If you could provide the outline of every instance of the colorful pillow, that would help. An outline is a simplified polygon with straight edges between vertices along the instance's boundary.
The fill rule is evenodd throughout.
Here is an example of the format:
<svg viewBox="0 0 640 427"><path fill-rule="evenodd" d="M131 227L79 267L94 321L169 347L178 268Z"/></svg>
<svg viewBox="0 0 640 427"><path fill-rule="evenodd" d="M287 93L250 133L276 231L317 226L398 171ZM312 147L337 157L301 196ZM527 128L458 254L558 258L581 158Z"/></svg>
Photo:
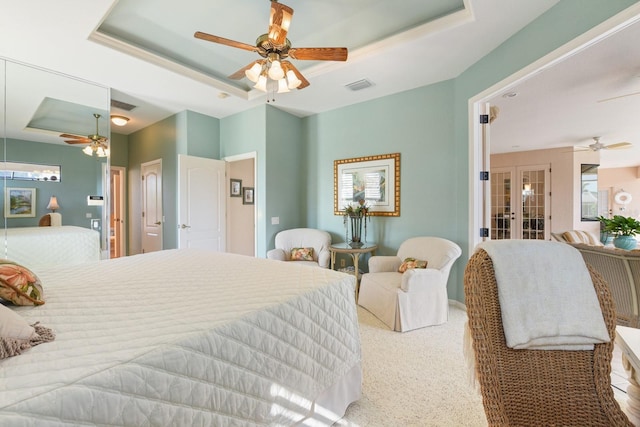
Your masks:
<svg viewBox="0 0 640 427"><path fill-rule="evenodd" d="M55 334L48 328L41 326L37 323L31 327L25 320L11 309L0 304L0 359L3 359L14 356L31 347L41 343L51 341L55 338Z"/></svg>
<svg viewBox="0 0 640 427"><path fill-rule="evenodd" d="M304 248L293 248L291 251L291 261L314 261L313 257L314 249L313 247L306 247Z"/></svg>
<svg viewBox="0 0 640 427"><path fill-rule="evenodd" d="M406 258L399 267L398 272L403 273L407 270L417 268L426 269L427 267L428 262L423 260L418 260L414 258Z"/></svg>
<svg viewBox="0 0 640 427"><path fill-rule="evenodd" d="M39 305L44 304L43 288L39 279L35 274L25 267L3 258L0 262L0 298L10 301L16 305Z"/></svg>

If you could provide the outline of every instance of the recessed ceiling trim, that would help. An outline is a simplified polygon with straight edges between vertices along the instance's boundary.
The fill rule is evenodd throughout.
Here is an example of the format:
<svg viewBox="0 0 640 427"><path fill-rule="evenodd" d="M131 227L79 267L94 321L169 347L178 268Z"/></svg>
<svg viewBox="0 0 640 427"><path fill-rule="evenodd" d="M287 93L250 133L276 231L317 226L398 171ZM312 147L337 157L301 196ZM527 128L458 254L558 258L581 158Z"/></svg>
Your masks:
<svg viewBox="0 0 640 427"><path fill-rule="evenodd" d="M164 68L203 83L214 87L220 90L234 95L246 100L251 100L247 91L223 82L204 73L195 70L139 48L123 42L113 37L97 32L93 32L88 38L93 41L150 63Z"/></svg>

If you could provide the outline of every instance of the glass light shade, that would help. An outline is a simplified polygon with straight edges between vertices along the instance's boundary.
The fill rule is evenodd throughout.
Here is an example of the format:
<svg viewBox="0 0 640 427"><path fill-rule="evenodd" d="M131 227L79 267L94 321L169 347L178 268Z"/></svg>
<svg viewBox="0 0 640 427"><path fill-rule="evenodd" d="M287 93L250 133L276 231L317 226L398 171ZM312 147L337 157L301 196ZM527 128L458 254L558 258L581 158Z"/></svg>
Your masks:
<svg viewBox="0 0 640 427"><path fill-rule="evenodd" d="M51 209L54 213L55 211L55 210L59 209L58 201L56 196L51 196L48 204L46 208L49 209Z"/></svg>
<svg viewBox="0 0 640 427"><path fill-rule="evenodd" d="M92 156L93 154L93 150L91 146L87 146L81 151L87 155Z"/></svg>
<svg viewBox="0 0 640 427"><path fill-rule="evenodd" d="M245 71L245 74L248 79L254 83L258 82L262 69L262 65L260 62L256 62L251 68Z"/></svg>
<svg viewBox="0 0 640 427"><path fill-rule="evenodd" d="M266 92L267 90L266 86L267 82L267 77L264 75L260 75L257 82L253 87L261 91Z"/></svg>
<svg viewBox="0 0 640 427"><path fill-rule="evenodd" d="M284 76L284 72L281 66L281 65L280 61L276 60L272 61L272 62L268 72L268 76L273 80L279 80L283 78Z"/></svg>
<svg viewBox="0 0 640 427"><path fill-rule="evenodd" d="M119 126L123 126L127 124L127 123L130 119L124 116L116 115L111 115L111 122L115 125Z"/></svg>
<svg viewBox="0 0 640 427"><path fill-rule="evenodd" d="M290 89L294 89L298 87L302 83L301 80L300 81L292 70L288 70L290 71L287 71L286 76L288 83L288 88Z"/></svg>
<svg viewBox="0 0 640 427"><path fill-rule="evenodd" d="M107 149L106 151L102 146L98 147L96 151L96 155L99 157L106 157L107 155Z"/></svg>
<svg viewBox="0 0 640 427"><path fill-rule="evenodd" d="M284 93L289 92L289 88L288 88L286 79L285 78L281 78L283 79L278 80L278 89L277 93Z"/></svg>

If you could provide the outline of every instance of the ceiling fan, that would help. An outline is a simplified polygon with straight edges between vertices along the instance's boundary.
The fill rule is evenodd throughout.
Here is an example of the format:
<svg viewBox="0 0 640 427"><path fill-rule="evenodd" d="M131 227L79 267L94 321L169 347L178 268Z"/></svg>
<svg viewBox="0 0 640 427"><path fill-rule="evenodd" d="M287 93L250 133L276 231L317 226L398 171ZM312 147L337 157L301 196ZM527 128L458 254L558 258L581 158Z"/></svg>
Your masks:
<svg viewBox="0 0 640 427"><path fill-rule="evenodd" d="M278 93L287 92L291 89L303 89L310 84L294 65L285 58L289 58L299 60L338 61L347 61L348 49L344 47L296 48L292 47L290 40L286 38L293 14L293 9L275 0L271 0L271 8L268 32L257 37L255 46L198 31L194 33L194 37L204 40L258 53L263 59L256 60L232 74L228 77L237 80L246 77L256 84L254 88L267 92L267 77L278 84Z"/></svg>
<svg viewBox="0 0 640 427"><path fill-rule="evenodd" d="M105 157L108 152L107 142L108 138L99 134L98 123L101 116L100 114L94 113L93 115L96 120L96 133L85 137L66 133L61 134L60 137L65 138L65 142L69 144L91 144L82 150L88 155L93 155L94 152L100 157Z"/></svg>
<svg viewBox="0 0 640 427"><path fill-rule="evenodd" d="M584 147L582 151L597 151L604 150L621 149L630 148L633 144L629 142L623 142L608 144L604 144L600 142L600 137L593 137L594 142L588 146Z"/></svg>

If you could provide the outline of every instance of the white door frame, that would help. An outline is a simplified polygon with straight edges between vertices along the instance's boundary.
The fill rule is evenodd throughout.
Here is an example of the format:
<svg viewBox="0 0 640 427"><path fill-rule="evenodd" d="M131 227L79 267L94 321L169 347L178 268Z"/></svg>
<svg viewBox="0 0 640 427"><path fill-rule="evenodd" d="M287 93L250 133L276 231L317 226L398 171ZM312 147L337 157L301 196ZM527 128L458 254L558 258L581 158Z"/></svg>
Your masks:
<svg viewBox="0 0 640 427"><path fill-rule="evenodd" d="M635 4L567 43L468 100L469 165L469 240L468 255L472 255L475 248L482 240L479 232L483 218L483 193L479 178L482 167L482 129L478 122L478 118L485 103L497 95L508 91L522 82L548 69L567 58L591 46L609 36L635 23L640 21L640 4ZM490 167L490 159L487 159L486 169Z"/></svg>
<svg viewBox="0 0 640 427"><path fill-rule="evenodd" d="M110 166L111 171L119 171L120 183L118 193L120 196L119 206L120 208L118 214L120 221L116 226L120 229L119 252L121 257L126 256L126 246L127 236L125 223L127 199L125 196L127 186L126 182L127 178L127 171L126 167L116 166ZM111 180L111 174L109 174L109 180ZM115 201L110 200L110 204ZM111 205L109 207L111 211Z"/></svg>
<svg viewBox="0 0 640 427"><path fill-rule="evenodd" d="M226 180L226 188L230 189L229 163L242 160L253 159L254 171L254 188L258 189L257 155L257 151L249 152L225 157L221 160L227 161ZM254 213L254 222L253 226L254 230L254 256L257 256L258 252L258 232L257 215L258 203L257 198L261 197L260 192L255 190L254 195L258 194L259 196L255 198L253 207ZM229 209L231 204L227 203L226 211L227 222L230 217ZM231 238L227 235L227 244L228 246ZM230 228L227 223L226 231L229 232Z"/></svg>

